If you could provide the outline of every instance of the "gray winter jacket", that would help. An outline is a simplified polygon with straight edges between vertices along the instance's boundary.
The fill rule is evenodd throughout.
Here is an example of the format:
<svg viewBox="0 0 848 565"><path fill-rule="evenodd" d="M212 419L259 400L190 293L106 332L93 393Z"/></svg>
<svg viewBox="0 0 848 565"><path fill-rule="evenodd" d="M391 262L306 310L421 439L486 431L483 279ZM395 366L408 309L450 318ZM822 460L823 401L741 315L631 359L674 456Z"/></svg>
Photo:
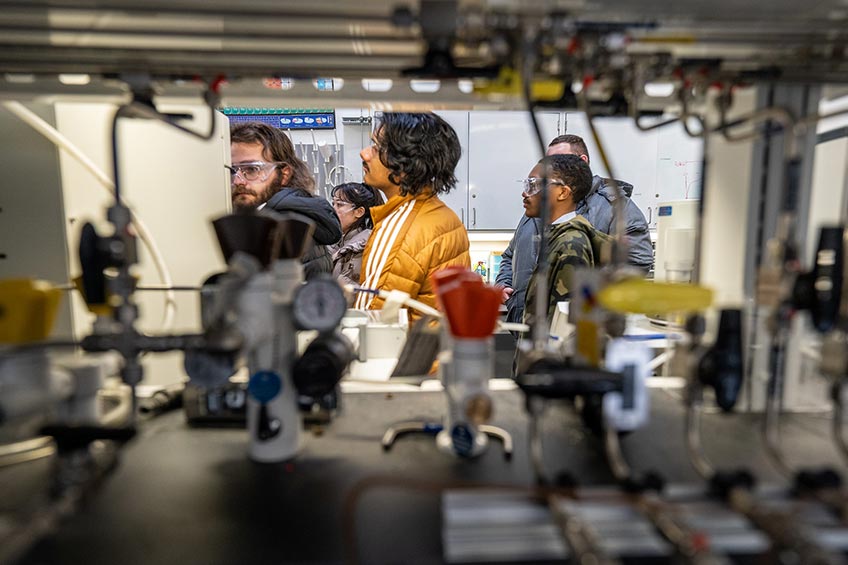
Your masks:
<svg viewBox="0 0 848 565"><path fill-rule="evenodd" d="M522 322L523 316L526 290L533 271L537 263L539 242L541 231L541 220L537 218L530 218L525 215L521 219L512 238L503 254L499 273L496 279L496 284L515 289L513 293L506 302L507 312L507 322Z"/></svg>
<svg viewBox="0 0 848 565"><path fill-rule="evenodd" d="M627 196L624 207L625 219L625 233L628 239L628 263L641 269L647 274L653 264L653 254L647 222L643 213L629 197L634 186L623 181L616 181ZM592 187L586 198L576 207L576 213L586 218L594 228L604 233L612 235L615 230L615 221L614 210L616 195L608 180L595 175L593 179Z"/></svg>
<svg viewBox="0 0 848 565"><path fill-rule="evenodd" d="M270 209L279 212L294 212L304 215L315 222L315 230L312 244L302 258L304 269L304 278L308 280L323 273L331 273L333 269L333 263L329 251L325 246L334 244L340 240L342 235L340 222L337 215L330 204L326 199L315 196L305 190L294 188L283 188L269 199L266 206Z"/></svg>
<svg viewBox="0 0 848 565"><path fill-rule="evenodd" d="M344 235L341 241L337 244L329 246L333 262L333 276L343 284L350 284L359 285L363 252L370 236L372 230L360 228L351 231Z"/></svg>
<svg viewBox="0 0 848 565"><path fill-rule="evenodd" d="M508 322L521 322L523 317L525 297L530 278L538 260L538 248L541 231L541 220L522 216L513 236L502 256L502 260L496 284L512 288L514 292L506 302ZM621 181L617 182L628 197L625 204L626 222L626 231L630 244L628 258L628 263L641 269L647 274L653 262L653 255L647 223L643 214L629 197L633 189L631 184ZM577 206L576 213L584 217L599 231L610 234L615 230L613 203L615 199L612 189L601 177L595 175L589 195Z"/></svg>

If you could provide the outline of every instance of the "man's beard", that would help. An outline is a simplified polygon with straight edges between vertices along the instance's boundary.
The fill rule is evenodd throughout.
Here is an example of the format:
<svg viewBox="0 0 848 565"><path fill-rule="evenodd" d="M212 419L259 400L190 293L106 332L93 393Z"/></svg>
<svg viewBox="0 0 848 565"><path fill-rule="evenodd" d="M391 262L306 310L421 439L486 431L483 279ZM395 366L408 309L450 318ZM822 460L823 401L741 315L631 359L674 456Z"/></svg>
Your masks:
<svg viewBox="0 0 848 565"><path fill-rule="evenodd" d="M249 191L234 192L232 195L232 202L234 211L238 212L242 212L254 210L269 200L275 194L283 188L281 185L282 179L282 171L276 168L274 175L265 181L267 182L258 193L258 199L254 201L256 203L244 203L236 202L236 196L239 194L247 194L254 195L253 191Z"/></svg>

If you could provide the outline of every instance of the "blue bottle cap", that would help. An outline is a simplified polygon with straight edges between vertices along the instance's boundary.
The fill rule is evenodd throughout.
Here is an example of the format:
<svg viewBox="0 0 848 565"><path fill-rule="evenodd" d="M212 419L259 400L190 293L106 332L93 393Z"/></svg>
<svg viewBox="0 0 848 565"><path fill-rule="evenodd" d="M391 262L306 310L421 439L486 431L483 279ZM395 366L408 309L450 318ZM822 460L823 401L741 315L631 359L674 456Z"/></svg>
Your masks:
<svg viewBox="0 0 848 565"><path fill-rule="evenodd" d="M278 395L282 389L282 381L279 375L272 371L259 371L250 377L248 385L248 393L259 402L263 404L268 403Z"/></svg>
<svg viewBox="0 0 848 565"><path fill-rule="evenodd" d="M453 448L457 455L464 457L469 457L471 456L474 444L474 435L466 423L461 423L453 426L451 430L451 436Z"/></svg>

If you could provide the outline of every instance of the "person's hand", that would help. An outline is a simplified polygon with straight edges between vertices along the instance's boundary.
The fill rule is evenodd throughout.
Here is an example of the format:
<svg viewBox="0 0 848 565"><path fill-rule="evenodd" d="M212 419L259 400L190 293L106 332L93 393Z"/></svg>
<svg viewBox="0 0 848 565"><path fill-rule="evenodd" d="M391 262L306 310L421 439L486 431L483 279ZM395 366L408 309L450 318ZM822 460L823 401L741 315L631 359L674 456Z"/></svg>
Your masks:
<svg viewBox="0 0 848 565"><path fill-rule="evenodd" d="M514 289L510 287L502 287L502 302L506 302L512 294L514 291Z"/></svg>

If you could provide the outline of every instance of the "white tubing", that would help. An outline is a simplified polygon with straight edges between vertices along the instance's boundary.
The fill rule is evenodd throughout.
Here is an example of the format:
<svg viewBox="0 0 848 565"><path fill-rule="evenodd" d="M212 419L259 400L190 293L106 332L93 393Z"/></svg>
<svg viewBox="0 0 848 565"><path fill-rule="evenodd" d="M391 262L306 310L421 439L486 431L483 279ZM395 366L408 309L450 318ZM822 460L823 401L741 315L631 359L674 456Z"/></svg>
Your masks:
<svg viewBox="0 0 848 565"><path fill-rule="evenodd" d="M416 300L412 299L407 296L403 304L422 313L439 319L443 318L442 312L428 305ZM498 328L507 331L517 331L524 332L529 331L530 327L522 323L514 323L498 321ZM349 284L345 284L344 287L347 292L352 293L358 292L356 285ZM389 292L384 290L378 290L378 296L385 299L389 297Z"/></svg>
<svg viewBox="0 0 848 565"><path fill-rule="evenodd" d="M94 175L96 179L110 194L114 194L114 182L92 161L77 147L61 133L30 110L18 102L14 101L4 101L3 106L9 111L45 137L60 149L64 150L87 170ZM150 253L161 281L169 289L165 293L165 310L162 323L162 329L167 332L172 329L174 323L176 311L176 298L170 273L161 253L144 222L138 217L135 211L131 211L133 224L141 240Z"/></svg>

